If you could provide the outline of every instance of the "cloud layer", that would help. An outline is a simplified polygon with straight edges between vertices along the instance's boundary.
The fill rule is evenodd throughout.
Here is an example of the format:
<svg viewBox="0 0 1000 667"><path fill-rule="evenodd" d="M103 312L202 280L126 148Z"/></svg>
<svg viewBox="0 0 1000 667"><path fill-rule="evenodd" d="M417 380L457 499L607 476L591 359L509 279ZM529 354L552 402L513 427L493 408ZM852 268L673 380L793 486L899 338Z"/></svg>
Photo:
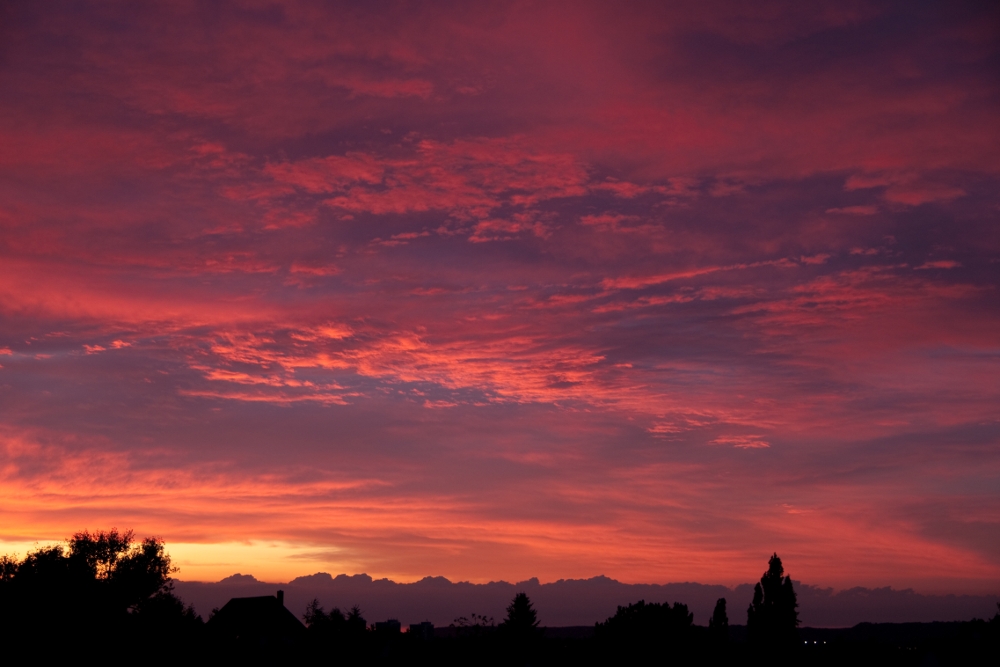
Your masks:
<svg viewBox="0 0 1000 667"><path fill-rule="evenodd" d="M129 526L183 544L279 543L287 546L270 576L286 578L323 568L415 580L429 574L483 581L608 576L635 582L695 580L732 585L754 578L774 549L801 579L837 587L891 585L935 592L996 592L1000 577L1000 237L997 14L982 6L834 3L819 12L777 2L708 12L695 5L639 4L624 13L599 4L344 7L310 3L151 7L85 2L50 11L28 6L5 10L0 56L0 512L6 544L59 539L83 527ZM187 564L180 577L220 576L241 569L234 557Z"/></svg>

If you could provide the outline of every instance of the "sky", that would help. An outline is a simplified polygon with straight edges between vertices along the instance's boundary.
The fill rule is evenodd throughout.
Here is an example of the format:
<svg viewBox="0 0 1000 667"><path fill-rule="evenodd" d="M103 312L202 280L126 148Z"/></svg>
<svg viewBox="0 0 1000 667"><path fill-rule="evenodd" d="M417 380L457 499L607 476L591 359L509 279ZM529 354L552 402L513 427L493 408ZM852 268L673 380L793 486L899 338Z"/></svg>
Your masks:
<svg viewBox="0 0 1000 667"><path fill-rule="evenodd" d="M794 579L829 587L896 586L931 594L1000 592L1000 13L992 2L533 3L5 2L0 13L0 551L20 552L84 529L128 528L164 539L183 580L214 580L238 572L282 581L319 571L414 581L429 575L473 581L609 577L632 583L698 582L731 585L758 579L775 550Z"/></svg>

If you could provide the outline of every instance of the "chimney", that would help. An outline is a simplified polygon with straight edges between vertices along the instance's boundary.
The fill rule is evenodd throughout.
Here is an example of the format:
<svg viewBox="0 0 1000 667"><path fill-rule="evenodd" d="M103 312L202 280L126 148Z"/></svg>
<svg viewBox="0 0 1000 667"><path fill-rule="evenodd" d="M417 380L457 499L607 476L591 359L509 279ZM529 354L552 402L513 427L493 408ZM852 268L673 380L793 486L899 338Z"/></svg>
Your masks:
<svg viewBox="0 0 1000 667"><path fill-rule="evenodd" d="M278 590L276 596L278 603L280 606L284 606L284 591L282 590Z"/></svg>

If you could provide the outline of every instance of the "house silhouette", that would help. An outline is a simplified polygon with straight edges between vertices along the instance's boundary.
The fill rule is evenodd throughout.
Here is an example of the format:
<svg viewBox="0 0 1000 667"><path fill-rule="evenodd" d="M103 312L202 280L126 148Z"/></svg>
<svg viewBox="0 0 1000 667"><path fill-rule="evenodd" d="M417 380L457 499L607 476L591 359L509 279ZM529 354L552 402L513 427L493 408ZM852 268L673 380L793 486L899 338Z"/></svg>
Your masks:
<svg viewBox="0 0 1000 667"><path fill-rule="evenodd" d="M206 629L216 641L248 647L268 648L294 645L303 641L307 631L303 623L284 606L283 591L279 590L275 596L268 596L233 598L211 617L206 625Z"/></svg>
<svg viewBox="0 0 1000 667"><path fill-rule="evenodd" d="M412 637L428 640L432 639L434 636L434 625L428 621L409 625L408 634Z"/></svg>
<svg viewBox="0 0 1000 667"><path fill-rule="evenodd" d="M401 631L401 623L396 619L388 619L387 621L375 623L375 631L381 633L399 634Z"/></svg>

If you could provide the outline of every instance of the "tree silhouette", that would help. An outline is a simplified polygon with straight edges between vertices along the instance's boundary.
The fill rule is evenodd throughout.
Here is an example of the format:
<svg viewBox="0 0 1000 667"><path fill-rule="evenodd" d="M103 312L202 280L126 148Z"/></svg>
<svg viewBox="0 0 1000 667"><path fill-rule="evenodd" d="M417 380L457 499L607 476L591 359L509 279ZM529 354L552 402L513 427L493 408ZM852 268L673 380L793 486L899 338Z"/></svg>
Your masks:
<svg viewBox="0 0 1000 667"><path fill-rule="evenodd" d="M314 598L307 606L303 616L303 620L308 629L312 629L327 620L327 616L323 608L320 604L318 599Z"/></svg>
<svg viewBox="0 0 1000 667"><path fill-rule="evenodd" d="M510 662L520 664L531 664L531 657L537 649L541 634L537 613L525 592L517 593L506 609L507 615L498 628L499 635L504 641Z"/></svg>
<svg viewBox="0 0 1000 667"><path fill-rule="evenodd" d="M12 642L31 642L43 637L55 645L116 635L130 637L133 641L158 635L189 632L201 624L200 618L173 595L170 575L174 570L161 540L150 538L137 542L132 531L77 532L64 546L43 547L29 553L21 560L7 556L0 560L0 627Z"/></svg>
<svg viewBox="0 0 1000 667"><path fill-rule="evenodd" d="M785 576L781 561L775 552L770 559L768 570L763 575L759 583L755 585L753 601L748 609L747 627L750 640L755 644L773 646L784 645L789 646L795 644L798 638L796 629L799 623L796 596L790 576Z"/></svg>
<svg viewBox="0 0 1000 667"><path fill-rule="evenodd" d="M339 608L335 607L327 614L318 600L314 599L309 604L303 617L311 641L314 645L328 647L338 645L343 649L354 649L364 639L367 625L359 609L355 607L356 612L349 623L348 618Z"/></svg>
<svg viewBox="0 0 1000 667"><path fill-rule="evenodd" d="M451 625L454 627L465 628L470 627L481 628L494 626L494 618L472 612L469 617L461 616L454 619Z"/></svg>
<svg viewBox="0 0 1000 667"><path fill-rule="evenodd" d="M196 637L204 623L191 605L187 606L169 590L163 590L138 602L129 618L135 621L132 630L134 634L150 643L159 643L158 638L168 638L175 642L181 639Z"/></svg>
<svg viewBox="0 0 1000 667"><path fill-rule="evenodd" d="M347 630L347 619L341 610L335 607L327 614L317 599L313 599L307 607L303 619L309 630L313 635L325 638L333 638L342 636ZM361 617L361 624L366 623ZM360 616L360 609L358 615Z"/></svg>
<svg viewBox="0 0 1000 667"><path fill-rule="evenodd" d="M719 598L716 604L708 625L709 633L712 642L718 644L722 644L728 641L729 627L725 598Z"/></svg>
<svg viewBox="0 0 1000 667"><path fill-rule="evenodd" d="M349 636L358 637L364 635L367 629L367 622L363 616L359 605L354 605L349 611L346 617L345 623L346 631Z"/></svg>
<svg viewBox="0 0 1000 667"><path fill-rule="evenodd" d="M473 612L469 617L464 616L456 617L450 625L456 629L457 636L466 637L480 637L493 631L496 627L493 617L478 614Z"/></svg>
<svg viewBox="0 0 1000 667"><path fill-rule="evenodd" d="M85 531L74 534L69 541L69 552L72 559L82 562L92 573L95 578L107 580L115 573L119 562L127 556L133 544L134 538L134 532L130 530L120 533L114 528L107 532L99 531L93 534Z"/></svg>
<svg viewBox="0 0 1000 667"><path fill-rule="evenodd" d="M506 608L507 616L500 626L507 634L519 637L529 637L537 633L539 624L536 613L527 595L523 592L517 594L513 599L510 605Z"/></svg>
<svg viewBox="0 0 1000 667"><path fill-rule="evenodd" d="M349 663L360 662L372 639L368 630L368 625L359 607L355 606L346 614L336 606L327 614L317 599L313 599L307 606L303 618L307 628L308 643L318 651L337 651L340 662Z"/></svg>
<svg viewBox="0 0 1000 667"><path fill-rule="evenodd" d="M618 607L615 615L594 627L598 646L604 653L604 660L624 663L648 661L649 657L660 656L671 661L684 658L690 648L692 637L693 615L683 603L647 603L642 599L636 603Z"/></svg>

